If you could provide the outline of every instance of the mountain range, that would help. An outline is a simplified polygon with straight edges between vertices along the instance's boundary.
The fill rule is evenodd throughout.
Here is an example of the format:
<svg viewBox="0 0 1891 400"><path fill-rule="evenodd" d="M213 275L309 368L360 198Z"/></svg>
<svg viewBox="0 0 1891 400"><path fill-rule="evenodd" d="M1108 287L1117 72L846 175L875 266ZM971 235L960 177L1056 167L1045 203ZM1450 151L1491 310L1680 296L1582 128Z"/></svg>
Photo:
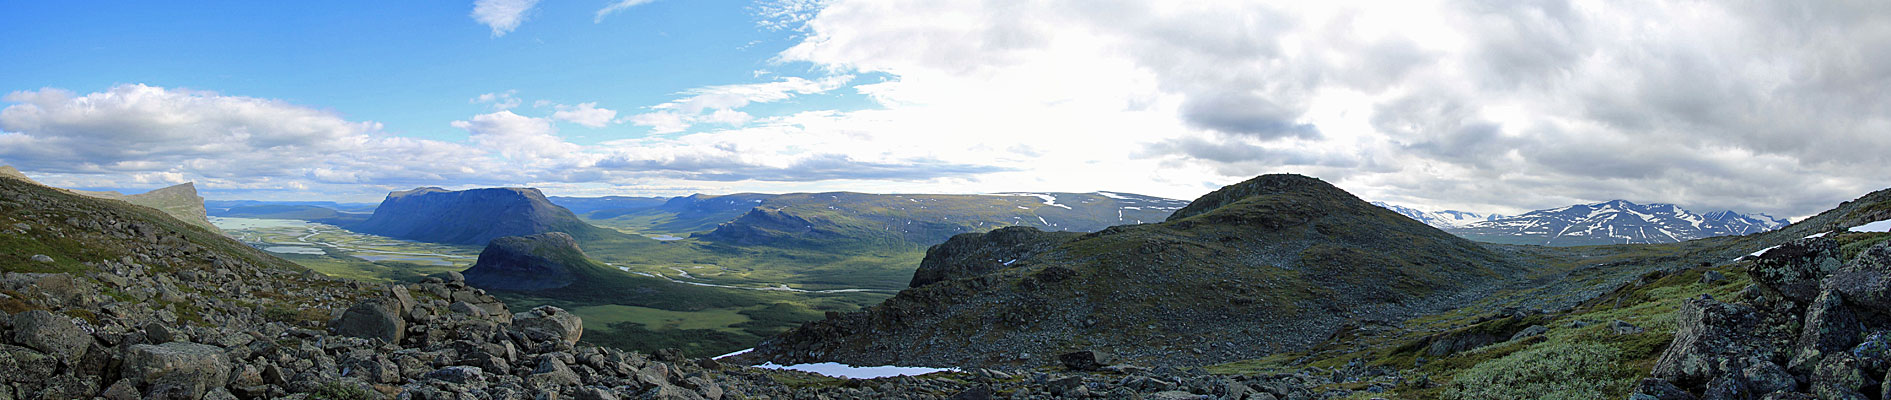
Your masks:
<svg viewBox="0 0 1891 400"><path fill-rule="evenodd" d="M1456 235L1482 242L1558 246L1671 243L1707 237L1754 234L1787 226L1790 221L1761 214L1744 214L1732 211L1720 211L1698 214L1672 204L1638 204L1622 200L1530 211L1516 216L1486 215L1456 211L1427 212L1411 208L1379 202L1373 203Z"/></svg>

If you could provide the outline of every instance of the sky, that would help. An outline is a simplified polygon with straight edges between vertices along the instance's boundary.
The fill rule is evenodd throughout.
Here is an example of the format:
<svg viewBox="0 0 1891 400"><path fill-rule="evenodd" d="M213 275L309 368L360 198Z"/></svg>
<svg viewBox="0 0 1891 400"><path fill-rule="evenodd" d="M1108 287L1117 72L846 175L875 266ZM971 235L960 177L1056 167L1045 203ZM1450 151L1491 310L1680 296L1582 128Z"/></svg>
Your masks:
<svg viewBox="0 0 1891 400"><path fill-rule="evenodd" d="M0 161L53 186L137 191L191 181L210 199L377 201L389 191L421 187L532 186L556 196L666 196L696 193L849 191L883 193L1128 192L1186 199L1265 173L1296 173L1319 177L1367 199L1428 209L1507 213L1616 199L1801 218L1891 184L1891 7L1875 1L1588 1L1510 0L1365 2L1044 0L1032 1L843 0L480 0L469 2L77 2L0 2Z"/></svg>

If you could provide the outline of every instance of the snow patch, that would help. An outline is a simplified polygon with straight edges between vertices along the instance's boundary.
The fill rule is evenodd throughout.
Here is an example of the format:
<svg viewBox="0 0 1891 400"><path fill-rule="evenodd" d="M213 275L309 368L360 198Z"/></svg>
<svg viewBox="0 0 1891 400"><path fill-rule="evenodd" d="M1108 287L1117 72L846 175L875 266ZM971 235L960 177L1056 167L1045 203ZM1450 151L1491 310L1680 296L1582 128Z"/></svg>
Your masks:
<svg viewBox="0 0 1891 400"><path fill-rule="evenodd" d="M1119 194L1108 192L1104 192L1100 191L1094 193L1108 198L1120 200L1132 200L1131 198L1123 196Z"/></svg>
<svg viewBox="0 0 1891 400"><path fill-rule="evenodd" d="M781 366L771 362L754 366L760 368L802 371L840 378L855 379L873 379L900 376L915 376L940 372L960 372L955 368L900 367L896 366L881 366L859 367L832 362Z"/></svg>
<svg viewBox="0 0 1891 400"><path fill-rule="evenodd" d="M1882 220L1850 228L1849 231L1854 232L1884 232L1891 231L1891 220Z"/></svg>

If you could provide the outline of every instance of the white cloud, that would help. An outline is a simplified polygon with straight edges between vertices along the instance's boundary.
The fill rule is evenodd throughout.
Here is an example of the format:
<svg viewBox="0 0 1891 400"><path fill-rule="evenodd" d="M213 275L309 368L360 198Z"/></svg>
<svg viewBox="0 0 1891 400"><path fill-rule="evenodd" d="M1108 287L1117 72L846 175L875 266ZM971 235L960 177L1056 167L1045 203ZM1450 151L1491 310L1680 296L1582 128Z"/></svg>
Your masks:
<svg viewBox="0 0 1891 400"><path fill-rule="evenodd" d="M611 123L617 117L617 111L596 107L596 102L587 102L575 106L559 105L551 118L595 128L602 128Z"/></svg>
<svg viewBox="0 0 1891 400"><path fill-rule="evenodd" d="M469 131L471 142L482 148L501 154L511 160L537 166L559 163L579 153L580 147L564 141L556 135L556 130L548 119L522 116L508 111L500 111L492 113L477 115L467 121L453 121L451 126Z"/></svg>
<svg viewBox="0 0 1891 400"><path fill-rule="evenodd" d="M508 90L504 92L495 92L482 94L473 98L469 99L468 103L477 104L489 104L495 111L512 109L517 107L522 104L522 100L516 97L516 90Z"/></svg>
<svg viewBox="0 0 1891 400"><path fill-rule="evenodd" d="M695 124L703 122L738 126L753 120L751 115L735 110L756 103L766 103L784 101L799 95L824 93L841 88L853 79L853 75L835 75L813 80L797 77L788 77L774 82L711 86L684 91L681 99L650 107L652 112L635 115L628 119L634 125L651 127L654 133L672 133L686 130Z"/></svg>
<svg viewBox="0 0 1891 400"><path fill-rule="evenodd" d="M539 0L476 0L471 15L477 22L489 26L494 37L504 36L514 30L528 17L528 13L535 7Z"/></svg>
<svg viewBox="0 0 1891 400"><path fill-rule="evenodd" d="M607 16L635 6L649 3L656 0L618 0L597 11L594 17L594 23L600 23Z"/></svg>
<svg viewBox="0 0 1891 400"><path fill-rule="evenodd" d="M285 188L312 180L344 179L351 182L370 181L387 184L456 179L479 180L480 170L461 166L474 165L482 153L460 144L385 135L378 123L350 121L332 113L273 100L133 84L115 86L106 91L81 95L61 89L13 92L3 98L12 104L0 110L0 135L0 162L50 176L50 183L101 183L97 176L131 177L117 183L123 185L177 181L186 178L226 188Z"/></svg>

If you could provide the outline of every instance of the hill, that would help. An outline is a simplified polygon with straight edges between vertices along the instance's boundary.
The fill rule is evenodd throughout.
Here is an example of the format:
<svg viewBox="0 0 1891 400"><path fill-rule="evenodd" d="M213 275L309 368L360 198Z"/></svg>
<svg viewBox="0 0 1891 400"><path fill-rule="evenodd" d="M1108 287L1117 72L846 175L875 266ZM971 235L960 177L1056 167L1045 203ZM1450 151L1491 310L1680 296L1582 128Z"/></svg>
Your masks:
<svg viewBox="0 0 1891 400"><path fill-rule="evenodd" d="M197 192L193 183L188 182L133 195L127 195L112 191L87 191L59 188L59 190L90 197L123 201L133 204L148 207L162 211L171 216L187 223L213 231L217 231L216 227L210 223L207 217L204 200ZM0 177L6 177L36 184L38 183L11 166L0 166Z"/></svg>
<svg viewBox="0 0 1891 400"><path fill-rule="evenodd" d="M1116 225L1159 221L1184 204L1180 201L1139 195L1108 193L1041 193L982 195L923 195L834 192L781 195L766 199L736 219L716 226L713 231L694 236L707 241L749 245L777 245L819 248L877 247L922 247L940 243L956 234L987 231L1007 226L1028 226L1051 231L1092 232Z"/></svg>
<svg viewBox="0 0 1891 400"><path fill-rule="evenodd" d="M1760 233L1787 225L1788 221L1760 214L1746 215L1730 211L1722 211L1700 215L1671 204L1639 204L1620 200L1576 205L1528 212L1520 215L1447 229L1454 234L1475 240L1498 243L1547 245L1552 246L1578 246L1582 245L1672 243L1707 237Z"/></svg>
<svg viewBox="0 0 1891 400"><path fill-rule="evenodd" d="M553 204L535 188L489 188L452 191L430 187L390 193L370 217L359 223L347 227L352 230L402 239L439 243L482 245L498 237L528 235L549 232L563 232L581 240L603 239L624 236L617 232L592 226L578 219L571 211Z"/></svg>
<svg viewBox="0 0 1891 400"><path fill-rule="evenodd" d="M1077 350L1100 350L1159 365L1206 365L1304 348L1330 337L1347 321L1370 318L1395 319L1436 310L1483 285L1523 271L1523 267L1479 245L1370 204L1320 180L1296 175L1265 175L1204 195L1160 223L1115 227L1062 240L1053 233L1009 230L961 235L927 253L928 276L915 276L915 286L872 308L811 323L757 345L753 358L781 363L831 361L860 365L1042 365L1056 362L1047 356ZM955 251L951 249L989 247L978 242L1008 242L1034 248L1014 252L994 270L987 251Z"/></svg>

